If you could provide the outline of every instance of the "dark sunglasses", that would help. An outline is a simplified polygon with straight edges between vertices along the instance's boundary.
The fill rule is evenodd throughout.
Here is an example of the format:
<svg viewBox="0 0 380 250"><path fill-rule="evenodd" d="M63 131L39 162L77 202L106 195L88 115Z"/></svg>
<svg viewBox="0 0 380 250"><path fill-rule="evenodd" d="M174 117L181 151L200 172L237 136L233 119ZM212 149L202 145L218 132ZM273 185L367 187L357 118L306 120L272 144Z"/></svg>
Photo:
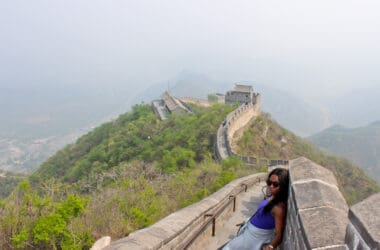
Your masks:
<svg viewBox="0 0 380 250"><path fill-rule="evenodd" d="M276 188L280 186L280 183L275 181L276 182L273 182L269 180L266 182L268 187L272 185L274 185L272 186Z"/></svg>

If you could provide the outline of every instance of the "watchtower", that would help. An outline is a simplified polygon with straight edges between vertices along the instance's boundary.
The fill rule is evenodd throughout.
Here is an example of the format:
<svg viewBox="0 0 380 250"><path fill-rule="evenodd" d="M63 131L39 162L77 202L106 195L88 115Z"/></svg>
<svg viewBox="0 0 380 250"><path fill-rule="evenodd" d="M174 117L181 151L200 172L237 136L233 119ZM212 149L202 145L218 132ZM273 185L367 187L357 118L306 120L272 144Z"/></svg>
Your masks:
<svg viewBox="0 0 380 250"><path fill-rule="evenodd" d="M225 99L225 103L228 104L236 104L234 103L243 104L250 104L248 103L256 104L257 100L257 96L260 94L255 94L252 86L248 85L235 84L234 88L226 93Z"/></svg>

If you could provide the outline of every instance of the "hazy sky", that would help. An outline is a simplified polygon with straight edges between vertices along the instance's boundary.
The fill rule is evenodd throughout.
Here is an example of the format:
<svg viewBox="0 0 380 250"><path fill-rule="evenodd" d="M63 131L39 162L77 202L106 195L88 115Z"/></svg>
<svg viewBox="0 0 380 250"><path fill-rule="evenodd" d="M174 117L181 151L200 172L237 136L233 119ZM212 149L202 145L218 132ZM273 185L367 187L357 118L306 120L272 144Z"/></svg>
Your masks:
<svg viewBox="0 0 380 250"><path fill-rule="evenodd" d="M233 1L215 0L211 1L189 0L44 0L11 0L2 2L0 9L0 86L13 85L19 86L28 85L38 86L53 85L85 85L104 86L108 84L134 86L134 90L141 89L151 84L170 79L183 69L208 75L215 79L236 81L250 80L316 99L321 93L331 98L341 92L380 84L378 69L380 62L380 0L359 0L277 1L265 0Z"/></svg>

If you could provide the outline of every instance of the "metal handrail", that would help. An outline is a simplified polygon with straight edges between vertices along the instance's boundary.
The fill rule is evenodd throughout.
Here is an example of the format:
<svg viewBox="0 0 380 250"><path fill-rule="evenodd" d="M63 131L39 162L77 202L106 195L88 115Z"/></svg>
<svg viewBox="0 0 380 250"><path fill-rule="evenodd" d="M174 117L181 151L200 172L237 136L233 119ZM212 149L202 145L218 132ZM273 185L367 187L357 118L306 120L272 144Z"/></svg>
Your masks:
<svg viewBox="0 0 380 250"><path fill-rule="evenodd" d="M242 192L247 192L248 185L244 183L240 186L242 187L240 191L234 195L230 195L227 202L222 206L213 214L205 214L205 217L209 217L209 219L196 231L194 233L183 245L183 249L188 249L195 241L206 229L210 224L211 222L212 224L212 236L215 236L215 229L216 219L233 201L233 212L237 211L236 210L236 196ZM259 181L260 183L260 179L259 177Z"/></svg>

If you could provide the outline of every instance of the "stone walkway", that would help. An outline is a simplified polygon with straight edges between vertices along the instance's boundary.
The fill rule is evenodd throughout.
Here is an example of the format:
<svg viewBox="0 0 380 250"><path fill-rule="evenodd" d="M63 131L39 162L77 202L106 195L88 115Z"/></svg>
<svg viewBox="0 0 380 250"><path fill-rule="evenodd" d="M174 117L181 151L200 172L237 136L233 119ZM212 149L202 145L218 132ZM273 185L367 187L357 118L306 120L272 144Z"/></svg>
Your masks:
<svg viewBox="0 0 380 250"><path fill-rule="evenodd" d="M202 249L207 249L214 250L221 246L231 239L235 236L238 228L236 224L240 223L251 216L256 210L258 205L263 199L263 187L265 187L265 183L263 181L248 189L246 193L241 194L237 200L236 207L236 211L222 227L216 227L216 235L211 241L208 245L203 246Z"/></svg>

